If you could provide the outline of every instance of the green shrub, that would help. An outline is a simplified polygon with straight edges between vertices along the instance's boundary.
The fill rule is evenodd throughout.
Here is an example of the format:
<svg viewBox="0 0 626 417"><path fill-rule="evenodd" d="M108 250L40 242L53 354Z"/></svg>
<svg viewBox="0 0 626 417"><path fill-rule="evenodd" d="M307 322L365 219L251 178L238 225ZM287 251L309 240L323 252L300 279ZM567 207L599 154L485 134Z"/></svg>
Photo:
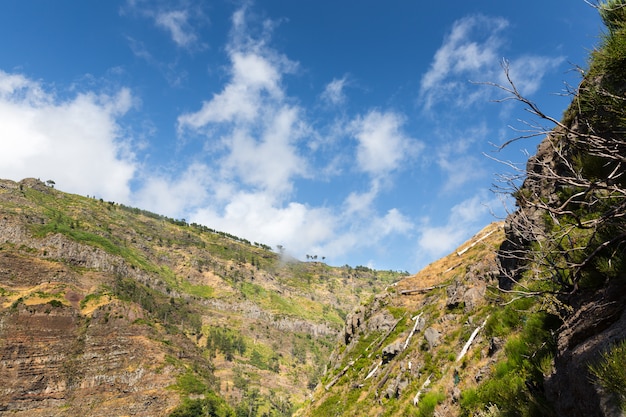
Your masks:
<svg viewBox="0 0 626 417"><path fill-rule="evenodd" d="M207 391L207 385L198 378L199 377L189 370L178 376L176 385L173 386L173 388L182 393L187 394L201 394Z"/></svg>
<svg viewBox="0 0 626 417"><path fill-rule="evenodd" d="M493 405L505 416L536 416L551 415L551 410L542 394L543 376L551 366L555 348L553 332L560 324L560 320L553 315L543 312L532 313L527 300L520 305L525 307L530 311L516 310L513 302L492 317L508 320L507 324L498 326L491 324L494 330L502 331L508 328L512 331L518 331L515 335L509 337L504 347L505 359L495 364L492 376L474 390L467 390L462 394L461 405L464 415L472 415Z"/></svg>
<svg viewBox="0 0 626 417"><path fill-rule="evenodd" d="M622 409L626 410L626 339L613 346L601 355L601 359L596 363L589 366L590 371L600 385L606 390L616 395Z"/></svg>
<svg viewBox="0 0 626 417"><path fill-rule="evenodd" d="M24 299L25 298L21 297L17 299L11 304L10 308L13 310L17 309L19 305L24 303Z"/></svg>
<svg viewBox="0 0 626 417"><path fill-rule="evenodd" d="M445 400L445 393L438 391L430 391L423 396L419 402L419 409L417 416L422 417L430 417L434 416L435 408L437 405Z"/></svg>
<svg viewBox="0 0 626 417"><path fill-rule="evenodd" d="M605 25L612 31L617 30L624 27L624 22L626 22L626 1L622 0L607 0L607 1L599 5L599 9L600 15Z"/></svg>
<svg viewBox="0 0 626 417"><path fill-rule="evenodd" d="M206 346L213 357L218 352L223 353L228 361L233 361L235 352L242 356L245 353L247 348L246 343L242 335L238 332L229 328L217 327L211 327L207 336Z"/></svg>
<svg viewBox="0 0 626 417"><path fill-rule="evenodd" d="M212 392L207 392L202 399L185 399L181 405L180 405L170 413L169 417L232 417L235 415L232 409L227 405L225 401Z"/></svg>
<svg viewBox="0 0 626 417"><path fill-rule="evenodd" d="M531 308L535 301L533 298L522 298L508 304L503 308L492 312L485 326L485 331L488 336L505 336L509 334L514 330L519 328L522 323L522 317L525 311Z"/></svg>
<svg viewBox="0 0 626 417"><path fill-rule="evenodd" d="M59 308L64 306L64 305L61 301L54 299L47 302L49 303L46 303L52 306L52 307Z"/></svg>

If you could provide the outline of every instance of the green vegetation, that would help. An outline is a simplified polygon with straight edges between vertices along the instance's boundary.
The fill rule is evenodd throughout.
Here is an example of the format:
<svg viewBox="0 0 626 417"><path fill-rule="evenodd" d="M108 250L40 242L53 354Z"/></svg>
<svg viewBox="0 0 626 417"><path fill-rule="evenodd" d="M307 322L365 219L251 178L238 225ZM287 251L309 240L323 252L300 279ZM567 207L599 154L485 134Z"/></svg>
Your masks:
<svg viewBox="0 0 626 417"><path fill-rule="evenodd" d="M442 402L446 397L444 393L439 391L432 391L427 393L420 399L419 406L416 416L419 417L430 417L434 416L435 408L438 404Z"/></svg>
<svg viewBox="0 0 626 417"><path fill-rule="evenodd" d="M43 266L55 262L55 271L49 282L71 280L73 297L78 297L81 317L94 317L99 325L116 326L128 318L134 331L147 332L149 340L158 342L168 353L168 363L183 371L173 387L186 399L172 415L191 415L201 409L210 414L212 405L204 399L209 391L221 396L210 376L191 365L203 360L209 365L214 361L225 367L222 387L229 391L232 413L248 416L252 410L260 415L290 416L298 405L319 382L336 337L326 329L341 330L348 310L407 273L347 267L333 268L321 262L282 262L269 246L198 225L115 203L63 193L53 188L24 183L17 195L9 199L2 209L16 221L24 221L32 236L45 244L43 250L5 242L1 250L44 259ZM74 308L65 299L69 287L23 294L17 299L13 288L2 288L0 296L11 297L13 311L23 307L35 312L31 298L38 297L48 303L47 314L55 308ZM67 256L56 245L57 239L54 235L60 235L77 244ZM269 389L263 379L273 376L281 382L269 381L278 388ZM258 313L258 318L245 317L248 310ZM306 333L317 326L322 330L321 334ZM162 363L154 369L164 369Z"/></svg>
<svg viewBox="0 0 626 417"><path fill-rule="evenodd" d="M523 298L512 301L500 310L494 310L485 327L485 332L488 337L505 337L504 359L495 364L492 377L477 387L463 392L461 405L464 415L471 415L492 405L496 405L502 416L544 416L552 413L542 393L543 377L551 368L551 364L556 348L553 332L562 324L559 318L538 309L537 299Z"/></svg>
<svg viewBox="0 0 626 417"><path fill-rule="evenodd" d="M134 280L127 278L117 278L114 283L112 290L114 295L121 300L134 302L150 313L157 319L164 323L169 331L176 332L177 330L176 325L182 323L183 327L190 330L194 334L199 334L201 331L201 319L199 314L193 308L190 303L182 299L171 297L169 298L160 292L152 289Z"/></svg>
<svg viewBox="0 0 626 417"><path fill-rule="evenodd" d="M193 372L191 370L187 370L186 372L179 375L177 379L177 383L172 388L184 394L201 394L205 392L208 388L206 384Z"/></svg>
<svg viewBox="0 0 626 417"><path fill-rule="evenodd" d="M48 304L53 307L58 308L64 307L64 305L61 301L54 299L49 301L48 301L47 305Z"/></svg>
<svg viewBox="0 0 626 417"><path fill-rule="evenodd" d="M610 393L614 394L622 410L626 412L626 340L622 340L621 342L617 343L601 355L601 358L595 363L589 365L590 372L596 380L598 384Z"/></svg>
<svg viewBox="0 0 626 417"><path fill-rule="evenodd" d="M605 25L612 31L616 31L624 28L624 22L626 22L626 1L622 0L606 0L605 2L600 4L599 6L600 15Z"/></svg>
<svg viewBox="0 0 626 417"><path fill-rule="evenodd" d="M183 280L180 285L180 287L184 293L194 296L202 298L211 298L214 296L215 292L214 288L210 286L206 285L194 285L185 280Z"/></svg>
<svg viewBox="0 0 626 417"><path fill-rule="evenodd" d="M221 398L213 392L210 391L203 394L203 398L199 398L193 399L185 398L181 404L174 410L170 413L169 417L234 417L235 414L231 407Z"/></svg>
<svg viewBox="0 0 626 417"><path fill-rule="evenodd" d="M626 152L626 101L624 97L626 89L626 4L623 0L609 0L599 4L600 14L609 31L603 35L601 45L591 53L588 69L572 103L566 112L561 128L565 133L555 134L552 140L555 146L567 150L562 154L568 157L547 177L540 177L534 172L528 172L529 180L552 183L559 201L547 203L545 197L525 196L524 205L537 207L544 213L545 229L541 247L529 249L530 268L533 264L544 270L543 277L549 277L562 291L569 292L582 288L595 288L604 285L606 279L622 276L626 259L622 247L626 240L626 225L622 215L625 202L626 170L623 165L623 156ZM577 130L567 130L574 124ZM518 197L525 193L517 192Z"/></svg>
<svg viewBox="0 0 626 417"><path fill-rule="evenodd" d="M81 309L84 309L90 302L95 301L97 302L98 300L109 292L108 290L104 288L96 292L87 295L81 300L80 305Z"/></svg>
<svg viewBox="0 0 626 417"><path fill-rule="evenodd" d="M232 329L211 327L208 332L206 346L213 358L217 352L221 353L225 355L226 360L233 361L235 353L242 355L246 352L247 346L243 336L238 332Z"/></svg>
<svg viewBox="0 0 626 417"><path fill-rule="evenodd" d="M610 305L617 302L601 291L610 288L622 289L626 274L626 225L624 213L626 206L626 70L626 0L609 0L599 3L599 12L608 29L598 48L591 53L588 69L563 119L542 145L541 153L531 160L525 178L516 177L509 183L522 213L507 225L515 229L506 233L514 249L503 249L500 253L507 269L482 275L472 268L485 262L484 252L470 251L461 258L454 257L411 281L412 287L431 290L385 299L389 304L379 308L376 313L384 309L396 319L421 312L428 318L424 328L431 326L443 334L437 347L420 336L386 363L381 364L382 349L376 341L384 333L374 329L377 323L360 323L360 330L349 343L336 351L337 358L323 379L324 385L335 384L327 390L319 389L307 415L384 415L431 416L437 414L473 416L552 416L557 407L546 398L543 379L554 371L558 331L564 319L570 319L574 330L585 330L572 336L567 334L558 342L580 343L592 329L585 328L585 309L574 317L575 308L596 298ZM580 374L580 378L591 378L607 392L612 393L624 410L626 398L626 340L615 344L589 365L589 374ZM484 305L472 308L468 301L461 301L455 296L480 280L498 279L498 272L511 273L511 289L488 291ZM407 320L403 320L381 346L404 340L408 332ZM454 358L474 330L479 332L467 354L458 363ZM554 122L529 101L517 96L537 116ZM418 391L423 393L417 408L411 402ZM488 242L490 249L498 249L500 242ZM350 274L365 272L359 267L348 270ZM454 300L454 308L444 303L446 298ZM430 385L420 390L428 375ZM307 282L315 283L315 277L307 276ZM485 327L476 329L488 317Z"/></svg>

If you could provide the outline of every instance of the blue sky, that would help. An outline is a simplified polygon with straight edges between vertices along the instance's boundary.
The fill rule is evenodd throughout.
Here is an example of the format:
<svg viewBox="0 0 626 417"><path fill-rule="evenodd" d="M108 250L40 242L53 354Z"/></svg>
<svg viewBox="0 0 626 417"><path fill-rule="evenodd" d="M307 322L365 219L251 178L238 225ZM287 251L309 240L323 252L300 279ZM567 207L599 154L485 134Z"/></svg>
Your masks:
<svg viewBox="0 0 626 417"><path fill-rule="evenodd" d="M414 272L448 252L505 212L501 198L490 191L498 173L508 170L483 154L524 164L527 152L534 153L538 139L522 141L495 155L492 147L518 135L507 126L524 127L517 120L533 121L520 105L493 102L504 93L476 82L503 83L502 59L509 61L512 76L522 92L558 119L571 99L560 93L580 80L574 66L585 67L588 52L597 44L602 27L596 11L583 0L529 0L521 2L451 0L441 3L410 1L293 1L175 0L80 1L8 0L0 3L0 177L16 180L29 177L54 180L58 189L134 206L208 226L272 246L283 245L292 256L304 260L307 255L324 256L330 265L348 264Z"/></svg>

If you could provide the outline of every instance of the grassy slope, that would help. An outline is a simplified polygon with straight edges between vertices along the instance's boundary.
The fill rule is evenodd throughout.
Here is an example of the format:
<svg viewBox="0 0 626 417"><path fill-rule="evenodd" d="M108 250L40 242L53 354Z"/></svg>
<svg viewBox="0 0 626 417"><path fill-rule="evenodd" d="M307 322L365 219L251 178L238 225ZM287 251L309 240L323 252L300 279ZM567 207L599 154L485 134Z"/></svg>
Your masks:
<svg viewBox="0 0 626 417"><path fill-rule="evenodd" d="M498 290L496 253L504 237L501 223L493 223L451 254L431 264L418 274L404 279L388 290L385 303L372 313L356 340L341 349L338 359L323 381L327 388L319 387L313 399L302 412L307 416L324 416L328 415L413 416L451 415L549 415L551 411L538 388L544 375L549 372L555 347L552 332L560 323L559 319L545 312L540 302L530 298L522 298ZM399 320L392 331L372 331L369 322L376 322L384 314ZM381 364L384 348L397 342L404 346L408 338L408 346L387 363ZM438 341L431 346L424 333L434 330L439 333ZM420 314L423 323L409 340L414 323L412 319ZM476 335L464 356L460 357L463 348L477 329ZM340 375L339 379L330 388L328 382ZM475 298L469 294L481 294Z"/></svg>
<svg viewBox="0 0 626 417"><path fill-rule="evenodd" d="M334 268L319 262L284 262L265 245L255 244L199 226L112 203L60 192L35 181L19 188L0 188L0 210L6 218L25 225L32 235L42 241L60 234L83 245L96 248L122 261L139 278L103 276L97 268L74 265L82 282L73 286L65 282L38 283L33 286L2 283L1 301L4 309L19 301L29 304L56 302L69 304L65 296L68 291L78 292L81 301L76 305L82 315L88 316L97 308L116 301L139 305L148 313L144 319L146 325L155 326L165 332L182 332L204 352L207 363L211 363L219 380L213 388L235 406L239 403L248 408L252 402L259 412L281 410L286 414L304 400L310 387L314 386L333 347L346 315L352 308L400 277L399 273L347 267ZM2 245L2 250L40 262L72 263L72 259L50 259L51 252L8 242ZM215 329L222 329L222 336L216 335ZM242 341L243 347L232 347Z"/></svg>
<svg viewBox="0 0 626 417"><path fill-rule="evenodd" d="M439 402L445 405L448 415L460 414L458 399L452 400L456 388L464 390L476 387L475 377L496 360L487 354L490 339L481 331L465 358L457 362L457 356L475 328L485 321L497 308L502 295L494 287L493 269L496 251L503 238L502 224L494 223L486 228L452 254L433 263L416 275L405 278L387 292L387 302L380 310L373 312L370 321L385 313L399 320L393 331L363 331L356 341L345 347L334 367L324 378L324 384L330 381L352 363L348 370L329 390L319 387L314 398L303 414L312 416L337 415L426 415ZM377 370L370 378L366 378L380 363L384 347L396 342L405 343L414 326L411 318L420 314L424 322L410 340L407 348ZM460 288L463 293L473 288L484 290L484 296L473 306L462 304L448 305L450 287ZM440 336L438 345L430 347L423 333L428 328L437 330ZM430 382L423 390L417 407L413 405L414 397L429 378ZM399 382L402 387L399 392L394 388Z"/></svg>

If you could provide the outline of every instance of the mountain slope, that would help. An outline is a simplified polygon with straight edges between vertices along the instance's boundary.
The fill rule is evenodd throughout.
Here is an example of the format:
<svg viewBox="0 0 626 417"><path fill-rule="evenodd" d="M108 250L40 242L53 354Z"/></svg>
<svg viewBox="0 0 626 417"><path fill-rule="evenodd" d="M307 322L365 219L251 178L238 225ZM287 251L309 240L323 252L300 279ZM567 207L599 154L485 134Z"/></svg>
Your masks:
<svg viewBox="0 0 626 417"><path fill-rule="evenodd" d="M447 265L403 280L348 318L344 346L338 349L334 365L303 414L315 416L336 415L419 416L447 415L480 416L626 416L626 221L626 4L625 0L610 0L596 3L607 29L598 48L591 53L589 66L561 121L544 114L536 104L521 95L504 64L509 84L499 88L524 105L535 118L556 124L552 131L524 131L519 140L534 134L545 136L535 155L529 159L525 171L503 176L505 188L516 198L517 210L507 217L502 232L490 235L491 248L473 256L479 244L466 251L462 249L440 261Z"/></svg>
<svg viewBox="0 0 626 417"><path fill-rule="evenodd" d="M325 377L303 415L319 416L334 415L417 415L437 406L441 415L459 415L460 391L476 386L478 381L489 376L489 366L502 356L501 347L493 337L486 337L484 327L501 296L497 289L498 269L495 256L504 236L501 223L492 223L453 253L429 265L416 275L404 279L377 295L374 302L361 307L349 316L344 333L344 345L333 359L331 370ZM471 340L463 355L464 346Z"/></svg>
<svg viewBox="0 0 626 417"><path fill-rule="evenodd" d="M168 415L173 412L183 415L199 407L220 409L226 414L242 409L289 416L316 383L348 313L357 304L401 276L398 272L374 271L364 267L333 268L319 262L299 262L283 259L264 245L250 242L200 226L109 202L63 193L35 179L18 182L0 180L0 380L12 382L0 388L0 411L18 415Z"/></svg>

